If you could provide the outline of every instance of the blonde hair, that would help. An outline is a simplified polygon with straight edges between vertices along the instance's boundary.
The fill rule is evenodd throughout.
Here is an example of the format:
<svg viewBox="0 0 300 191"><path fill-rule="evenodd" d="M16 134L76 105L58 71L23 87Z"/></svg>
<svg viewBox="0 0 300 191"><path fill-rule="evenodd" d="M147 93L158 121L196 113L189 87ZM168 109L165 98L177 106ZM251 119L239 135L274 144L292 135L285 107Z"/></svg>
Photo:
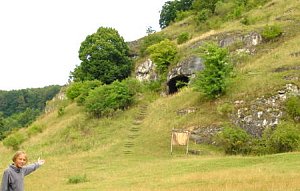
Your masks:
<svg viewBox="0 0 300 191"><path fill-rule="evenodd" d="M24 156L25 154L26 164L28 160L27 155L24 151L17 151L14 155L12 159L13 162L16 162L16 160L20 155L24 154Z"/></svg>

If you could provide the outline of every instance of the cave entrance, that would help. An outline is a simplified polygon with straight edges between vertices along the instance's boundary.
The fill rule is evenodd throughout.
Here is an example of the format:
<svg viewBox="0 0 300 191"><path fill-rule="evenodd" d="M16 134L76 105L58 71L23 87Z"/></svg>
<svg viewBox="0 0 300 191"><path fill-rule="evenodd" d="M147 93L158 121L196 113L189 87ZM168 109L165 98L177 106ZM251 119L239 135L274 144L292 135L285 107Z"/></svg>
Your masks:
<svg viewBox="0 0 300 191"><path fill-rule="evenodd" d="M169 80L168 85L167 83L168 87L168 91L169 89L168 93L171 94L173 94L177 92L178 92L179 89L185 86L187 86L188 82L189 82L189 78L187 76L181 75L179 76L177 76Z"/></svg>

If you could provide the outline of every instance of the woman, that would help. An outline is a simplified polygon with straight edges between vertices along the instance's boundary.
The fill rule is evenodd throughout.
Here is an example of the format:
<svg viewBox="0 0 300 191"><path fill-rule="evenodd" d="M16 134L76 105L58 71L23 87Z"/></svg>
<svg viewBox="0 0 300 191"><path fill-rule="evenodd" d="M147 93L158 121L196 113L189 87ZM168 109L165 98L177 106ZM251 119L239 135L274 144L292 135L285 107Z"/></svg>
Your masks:
<svg viewBox="0 0 300 191"><path fill-rule="evenodd" d="M12 159L13 163L13 164L9 165L9 166L4 172L1 185L1 191L24 191L24 176L25 176L31 173L45 163L45 160L42 160L38 159L38 161L32 164L25 166L26 165L28 161L26 153L23 151L17 151L13 157Z"/></svg>

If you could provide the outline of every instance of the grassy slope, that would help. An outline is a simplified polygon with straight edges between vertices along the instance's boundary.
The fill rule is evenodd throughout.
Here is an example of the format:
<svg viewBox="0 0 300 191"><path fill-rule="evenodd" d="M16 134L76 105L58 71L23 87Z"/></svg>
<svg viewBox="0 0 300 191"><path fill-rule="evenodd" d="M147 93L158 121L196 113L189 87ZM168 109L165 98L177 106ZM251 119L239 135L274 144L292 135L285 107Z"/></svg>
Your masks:
<svg viewBox="0 0 300 191"><path fill-rule="evenodd" d="M293 0L284 1L274 0L275 4L265 9L252 11L249 15L254 18L259 18L256 25L244 27L237 22L224 25L218 32L235 29L240 30L250 30L264 26L266 22L273 23L281 15L287 18L296 18L293 22L286 20L279 23L285 26L285 36L282 40L259 47L261 52L256 58L251 58L237 68L237 74L229 94L215 102L206 102L202 100L199 94L188 89L184 89L174 96L162 97L148 103L141 103L125 112L116 114L113 118L94 120L87 119L79 106L72 104L66 108L65 115L58 117L56 111L41 118L35 123L44 127L44 131L32 137L22 145L22 149L27 151L32 162L40 156L47 160L46 164L38 171L26 178L26 190L34 191L45 190L57 191L78 190L86 191L91 190L229 190L296 190L300 188L300 157L299 153L289 153L266 156L255 157L225 156L216 149L190 143L191 149L200 149L204 154L197 156L190 155L184 156L184 147L176 147L173 155L170 155L170 132L172 128L177 128L222 123L225 119L217 115L216 108L222 102L232 102L238 99L252 99L259 96L275 92L287 83L294 83L300 85L299 80L283 80L283 76L291 75L299 77L299 70L290 70L277 73L273 72L275 68L286 66L299 66L299 57L291 57L290 53L300 51L300 37L296 30L299 25L300 8L299 1ZM0 168L4 169L10 162L13 151L7 149L0 145ZM196 107L198 112L180 117L175 112L186 107ZM87 178L87 182L76 184L68 184L68 179L75 176L80 178L84 174ZM194 38L202 38L200 34Z"/></svg>

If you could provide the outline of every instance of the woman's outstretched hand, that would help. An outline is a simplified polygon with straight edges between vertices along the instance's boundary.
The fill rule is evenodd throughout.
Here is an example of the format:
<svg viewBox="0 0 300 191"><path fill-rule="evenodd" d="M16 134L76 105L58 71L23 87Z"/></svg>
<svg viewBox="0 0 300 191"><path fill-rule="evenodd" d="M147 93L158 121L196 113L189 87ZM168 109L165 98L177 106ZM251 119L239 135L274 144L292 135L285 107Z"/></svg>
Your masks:
<svg viewBox="0 0 300 191"><path fill-rule="evenodd" d="M43 165L45 162L46 161L42 159L41 160L39 156L37 163L40 165Z"/></svg>

